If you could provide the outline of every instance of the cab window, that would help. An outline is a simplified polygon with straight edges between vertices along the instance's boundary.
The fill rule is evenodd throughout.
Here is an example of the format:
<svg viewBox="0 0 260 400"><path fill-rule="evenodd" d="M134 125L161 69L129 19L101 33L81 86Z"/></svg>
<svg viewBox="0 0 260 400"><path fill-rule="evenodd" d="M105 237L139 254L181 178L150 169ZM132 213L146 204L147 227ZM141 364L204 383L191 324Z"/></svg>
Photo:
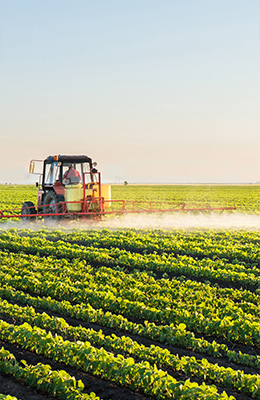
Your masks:
<svg viewBox="0 0 260 400"><path fill-rule="evenodd" d="M84 163L82 163L82 168L83 172L85 175L85 182L86 184L91 182L92 181L90 171L90 164L86 162Z"/></svg>
<svg viewBox="0 0 260 400"><path fill-rule="evenodd" d="M66 177L68 173L71 166L77 171L78 171L81 177L82 177L82 172L81 163L75 163L69 162L71 163L63 163L62 170L62 178L63 184L66 184Z"/></svg>
<svg viewBox="0 0 260 400"><path fill-rule="evenodd" d="M53 162L53 163L45 165L45 175L44 184L52 185L56 182L59 181L60 166L58 162Z"/></svg>

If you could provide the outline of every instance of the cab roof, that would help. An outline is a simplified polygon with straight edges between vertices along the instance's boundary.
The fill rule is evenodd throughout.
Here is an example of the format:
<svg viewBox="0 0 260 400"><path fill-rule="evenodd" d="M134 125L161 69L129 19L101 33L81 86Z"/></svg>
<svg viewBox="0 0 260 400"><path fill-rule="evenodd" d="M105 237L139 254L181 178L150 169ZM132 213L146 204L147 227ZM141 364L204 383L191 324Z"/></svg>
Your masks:
<svg viewBox="0 0 260 400"><path fill-rule="evenodd" d="M87 162L91 164L92 164L92 159L85 155L60 155L56 156L48 156L44 161L44 163L51 163L54 161L58 161L64 163L64 162L73 163L80 163Z"/></svg>

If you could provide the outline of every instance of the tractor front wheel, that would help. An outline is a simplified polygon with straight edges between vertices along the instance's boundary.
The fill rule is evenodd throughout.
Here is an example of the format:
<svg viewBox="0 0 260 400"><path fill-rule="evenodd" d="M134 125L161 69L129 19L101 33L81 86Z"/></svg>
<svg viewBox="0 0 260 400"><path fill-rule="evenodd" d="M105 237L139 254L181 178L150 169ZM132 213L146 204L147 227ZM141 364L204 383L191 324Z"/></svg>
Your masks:
<svg viewBox="0 0 260 400"><path fill-rule="evenodd" d="M31 201L27 201L23 203L21 211L22 219L24 221L28 221L32 222L36 220L36 210L34 205Z"/></svg>

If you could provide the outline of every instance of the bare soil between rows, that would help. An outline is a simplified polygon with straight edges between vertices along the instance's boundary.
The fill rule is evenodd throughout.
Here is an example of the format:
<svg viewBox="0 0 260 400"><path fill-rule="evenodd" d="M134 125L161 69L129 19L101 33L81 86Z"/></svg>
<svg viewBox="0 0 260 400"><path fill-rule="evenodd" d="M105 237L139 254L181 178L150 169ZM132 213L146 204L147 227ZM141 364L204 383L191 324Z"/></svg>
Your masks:
<svg viewBox="0 0 260 400"><path fill-rule="evenodd" d="M55 400L55 398L48 395L43 394L39 391L37 389L37 391L30 387L18 381L12 377L7 375L3 374L0 373L0 393L5 395L9 395L17 397L18 400Z"/></svg>

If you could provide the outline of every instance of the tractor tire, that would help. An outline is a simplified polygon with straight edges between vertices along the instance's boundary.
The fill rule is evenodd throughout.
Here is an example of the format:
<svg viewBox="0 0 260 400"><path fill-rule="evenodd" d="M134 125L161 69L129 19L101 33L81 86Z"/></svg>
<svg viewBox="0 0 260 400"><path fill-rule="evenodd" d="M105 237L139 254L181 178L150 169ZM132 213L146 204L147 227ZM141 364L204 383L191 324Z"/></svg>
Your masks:
<svg viewBox="0 0 260 400"><path fill-rule="evenodd" d="M53 191L49 191L44 197L43 202L44 208L43 206L42 211L44 214L63 213L63 209L61 204L58 203L64 201L64 197L60 195L58 195ZM52 215L48 216L45 216L44 219L47 220L57 220L62 218L62 216L56 215Z"/></svg>
<svg viewBox="0 0 260 400"><path fill-rule="evenodd" d="M22 221L26 221L33 222L36 220L36 210L34 205L31 201L27 201L23 203L21 211ZM32 215L30 216L22 216L24 215Z"/></svg>

